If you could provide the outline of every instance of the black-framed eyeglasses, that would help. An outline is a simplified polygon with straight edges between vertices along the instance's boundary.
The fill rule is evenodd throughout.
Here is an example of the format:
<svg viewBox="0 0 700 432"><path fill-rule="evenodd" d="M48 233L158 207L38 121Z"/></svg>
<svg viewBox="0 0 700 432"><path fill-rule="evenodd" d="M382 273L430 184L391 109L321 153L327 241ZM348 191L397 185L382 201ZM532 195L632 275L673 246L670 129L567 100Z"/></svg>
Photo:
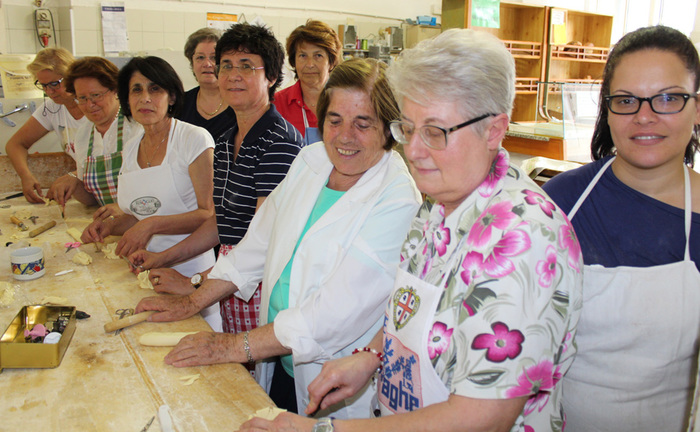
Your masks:
<svg viewBox="0 0 700 432"><path fill-rule="evenodd" d="M449 134L455 131L485 119L496 114L488 113L472 119L447 129L438 126L428 125L421 126L418 130L419 135L425 144L429 147L436 150L444 150L447 146L447 139ZM412 139L416 129L412 123L396 120L390 122L390 130L395 140L402 145L408 144Z"/></svg>
<svg viewBox="0 0 700 432"><path fill-rule="evenodd" d="M34 84L39 90L46 91L47 88L50 88L54 90L58 89L60 85L64 78L61 78L61 79L44 84L45 83L40 83L37 79Z"/></svg>
<svg viewBox="0 0 700 432"><path fill-rule="evenodd" d="M241 76L248 77L255 74L255 71L258 70L264 69L264 66L256 67L248 63L244 63L239 66L235 66L230 63L223 63L216 66L217 75L230 75L234 69L238 70Z"/></svg>
<svg viewBox="0 0 700 432"><path fill-rule="evenodd" d="M604 97L607 107L612 113L620 115L633 115L640 111L642 103L646 101L648 102L653 112L660 114L674 114L683 110L690 98L695 99L697 95L685 93L661 93L648 98L644 98L632 95L609 95Z"/></svg>

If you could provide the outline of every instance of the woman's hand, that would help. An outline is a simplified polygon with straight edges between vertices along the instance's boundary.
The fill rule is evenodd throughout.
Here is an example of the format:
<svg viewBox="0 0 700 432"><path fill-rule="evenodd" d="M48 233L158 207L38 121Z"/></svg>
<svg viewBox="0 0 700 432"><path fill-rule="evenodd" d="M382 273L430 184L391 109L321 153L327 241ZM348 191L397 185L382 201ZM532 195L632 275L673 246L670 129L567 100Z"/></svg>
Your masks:
<svg viewBox="0 0 700 432"><path fill-rule="evenodd" d="M93 220L104 220L108 218L112 218L113 219L121 216L125 214L119 207L117 203L111 203L113 204L108 204L99 208L93 215Z"/></svg>
<svg viewBox="0 0 700 432"><path fill-rule="evenodd" d="M136 305L135 313L138 313L151 310L157 312L148 318L148 321L155 322L167 322L184 320L194 315L200 311L200 308L191 300L190 296L151 296L143 299Z"/></svg>
<svg viewBox="0 0 700 432"><path fill-rule="evenodd" d="M145 270L161 268L167 265L164 261L162 252L157 253L148 251L145 249L140 249L128 256L129 261L135 266ZM138 271L134 271L134 273L138 273Z"/></svg>
<svg viewBox="0 0 700 432"><path fill-rule="evenodd" d="M310 432L316 422L316 419L301 416L287 412L279 414L273 421L271 421L256 417L242 424L238 432L270 431L279 432Z"/></svg>
<svg viewBox="0 0 700 432"><path fill-rule="evenodd" d="M150 226L149 219L145 219L140 221L139 221L130 228L126 230L121 238L118 242L114 253L121 256L129 256L137 251L146 247L153 234Z"/></svg>
<svg viewBox="0 0 700 432"><path fill-rule="evenodd" d="M70 175L64 175L55 180L51 186L47 194L47 198L53 199L61 206L65 206L65 204L73 195L76 189L82 182L77 178Z"/></svg>
<svg viewBox="0 0 700 432"><path fill-rule="evenodd" d="M165 294L188 295L192 293L195 289L191 283L189 278L185 277L175 270L170 268L159 268L150 270L149 278L156 292Z"/></svg>
<svg viewBox="0 0 700 432"><path fill-rule="evenodd" d="M22 191L27 201L31 203L44 203L43 199L43 195L41 185L36 178L32 175L26 177L21 179L22 183Z"/></svg>
<svg viewBox="0 0 700 432"><path fill-rule="evenodd" d="M182 339L164 359L165 363L177 367L183 367L235 362L236 357L235 352L237 341L243 335L237 334L206 332L200 332L193 335L189 335ZM238 345L242 346L242 340Z"/></svg>
<svg viewBox="0 0 700 432"><path fill-rule="evenodd" d="M372 353L360 353L329 361L323 364L321 372L308 386L310 401L305 410L306 414L311 415L320 409L324 409L355 394L364 387L377 368L377 356Z"/></svg>
<svg viewBox="0 0 700 432"><path fill-rule="evenodd" d="M86 227L81 236L81 242L85 244L88 243L103 243L105 238L109 236L111 232L113 225L113 220L96 220Z"/></svg>

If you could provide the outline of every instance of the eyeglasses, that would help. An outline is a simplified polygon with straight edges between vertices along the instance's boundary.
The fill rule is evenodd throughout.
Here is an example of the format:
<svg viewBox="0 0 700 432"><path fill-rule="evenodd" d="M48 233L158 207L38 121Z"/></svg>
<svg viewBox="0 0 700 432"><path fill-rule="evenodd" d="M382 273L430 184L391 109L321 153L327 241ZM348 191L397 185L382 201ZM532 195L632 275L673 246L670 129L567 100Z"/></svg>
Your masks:
<svg viewBox="0 0 700 432"><path fill-rule="evenodd" d="M208 60L210 62L213 64L216 64L216 58L217 57L213 56L208 57L204 55L197 55L194 57L194 61L198 63L202 63Z"/></svg>
<svg viewBox="0 0 700 432"><path fill-rule="evenodd" d="M419 135L425 144L429 147L436 150L444 150L447 146L447 142L448 134L465 127L497 114L488 113L480 116L450 128L446 129L438 126L426 125L418 128ZM415 128L411 123L396 120L390 122L390 130L395 140L402 145L408 144L412 139L415 132Z"/></svg>
<svg viewBox="0 0 700 432"><path fill-rule="evenodd" d="M224 63L217 66L217 75L227 75L232 74L234 69L238 69L240 75L245 78L249 77L255 74L255 71L258 70L264 69L264 66L259 67L255 67L247 63L244 63L239 66L235 66L230 63Z"/></svg>
<svg viewBox="0 0 700 432"><path fill-rule="evenodd" d="M693 95L685 93L663 93L646 98L630 95L610 95L603 97L606 103L608 108L612 113L620 115L632 115L639 112L644 101L648 102L653 112L660 114L673 114L682 111L686 105L688 100L692 98L695 99L697 95Z"/></svg>
<svg viewBox="0 0 700 432"><path fill-rule="evenodd" d="M54 90L58 89L60 85L64 78L61 78L61 79L44 84L45 83L40 83L37 79L34 84L39 90L46 91L47 88L52 88L50 89Z"/></svg>
<svg viewBox="0 0 700 432"><path fill-rule="evenodd" d="M100 93L94 93L87 96L82 96L75 98L76 103L80 105L85 105L89 101L93 103L94 103L98 102L102 100L106 94L110 92L110 90Z"/></svg>

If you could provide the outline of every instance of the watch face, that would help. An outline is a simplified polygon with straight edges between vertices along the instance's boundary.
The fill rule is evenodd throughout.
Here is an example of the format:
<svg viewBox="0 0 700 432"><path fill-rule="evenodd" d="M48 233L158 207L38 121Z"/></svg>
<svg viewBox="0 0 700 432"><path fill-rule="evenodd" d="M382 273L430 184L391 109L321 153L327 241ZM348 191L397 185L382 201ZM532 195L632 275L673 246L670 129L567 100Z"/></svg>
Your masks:
<svg viewBox="0 0 700 432"><path fill-rule="evenodd" d="M334 432L334 428L333 426L330 418L322 418L318 420L318 421L314 426L312 430L312 432Z"/></svg>

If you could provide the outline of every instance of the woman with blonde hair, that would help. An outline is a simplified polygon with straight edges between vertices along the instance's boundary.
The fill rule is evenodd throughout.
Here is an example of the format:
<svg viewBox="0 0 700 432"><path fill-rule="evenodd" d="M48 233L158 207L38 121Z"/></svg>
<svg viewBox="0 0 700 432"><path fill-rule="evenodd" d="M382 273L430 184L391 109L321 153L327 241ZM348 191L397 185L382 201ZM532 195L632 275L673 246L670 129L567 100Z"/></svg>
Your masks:
<svg viewBox="0 0 700 432"><path fill-rule="evenodd" d="M72 54L63 48L47 48L40 51L27 68L35 79L35 86L44 91L45 101L33 114L29 119L10 139L6 145L6 152L17 173L21 177L22 190L26 199L31 203L43 203L42 186L28 167L28 150L39 140L51 131L55 131L60 141L61 147L71 158L76 159L75 148L75 138L78 128L87 121L71 93L67 91L64 80L69 67L74 61Z"/></svg>

